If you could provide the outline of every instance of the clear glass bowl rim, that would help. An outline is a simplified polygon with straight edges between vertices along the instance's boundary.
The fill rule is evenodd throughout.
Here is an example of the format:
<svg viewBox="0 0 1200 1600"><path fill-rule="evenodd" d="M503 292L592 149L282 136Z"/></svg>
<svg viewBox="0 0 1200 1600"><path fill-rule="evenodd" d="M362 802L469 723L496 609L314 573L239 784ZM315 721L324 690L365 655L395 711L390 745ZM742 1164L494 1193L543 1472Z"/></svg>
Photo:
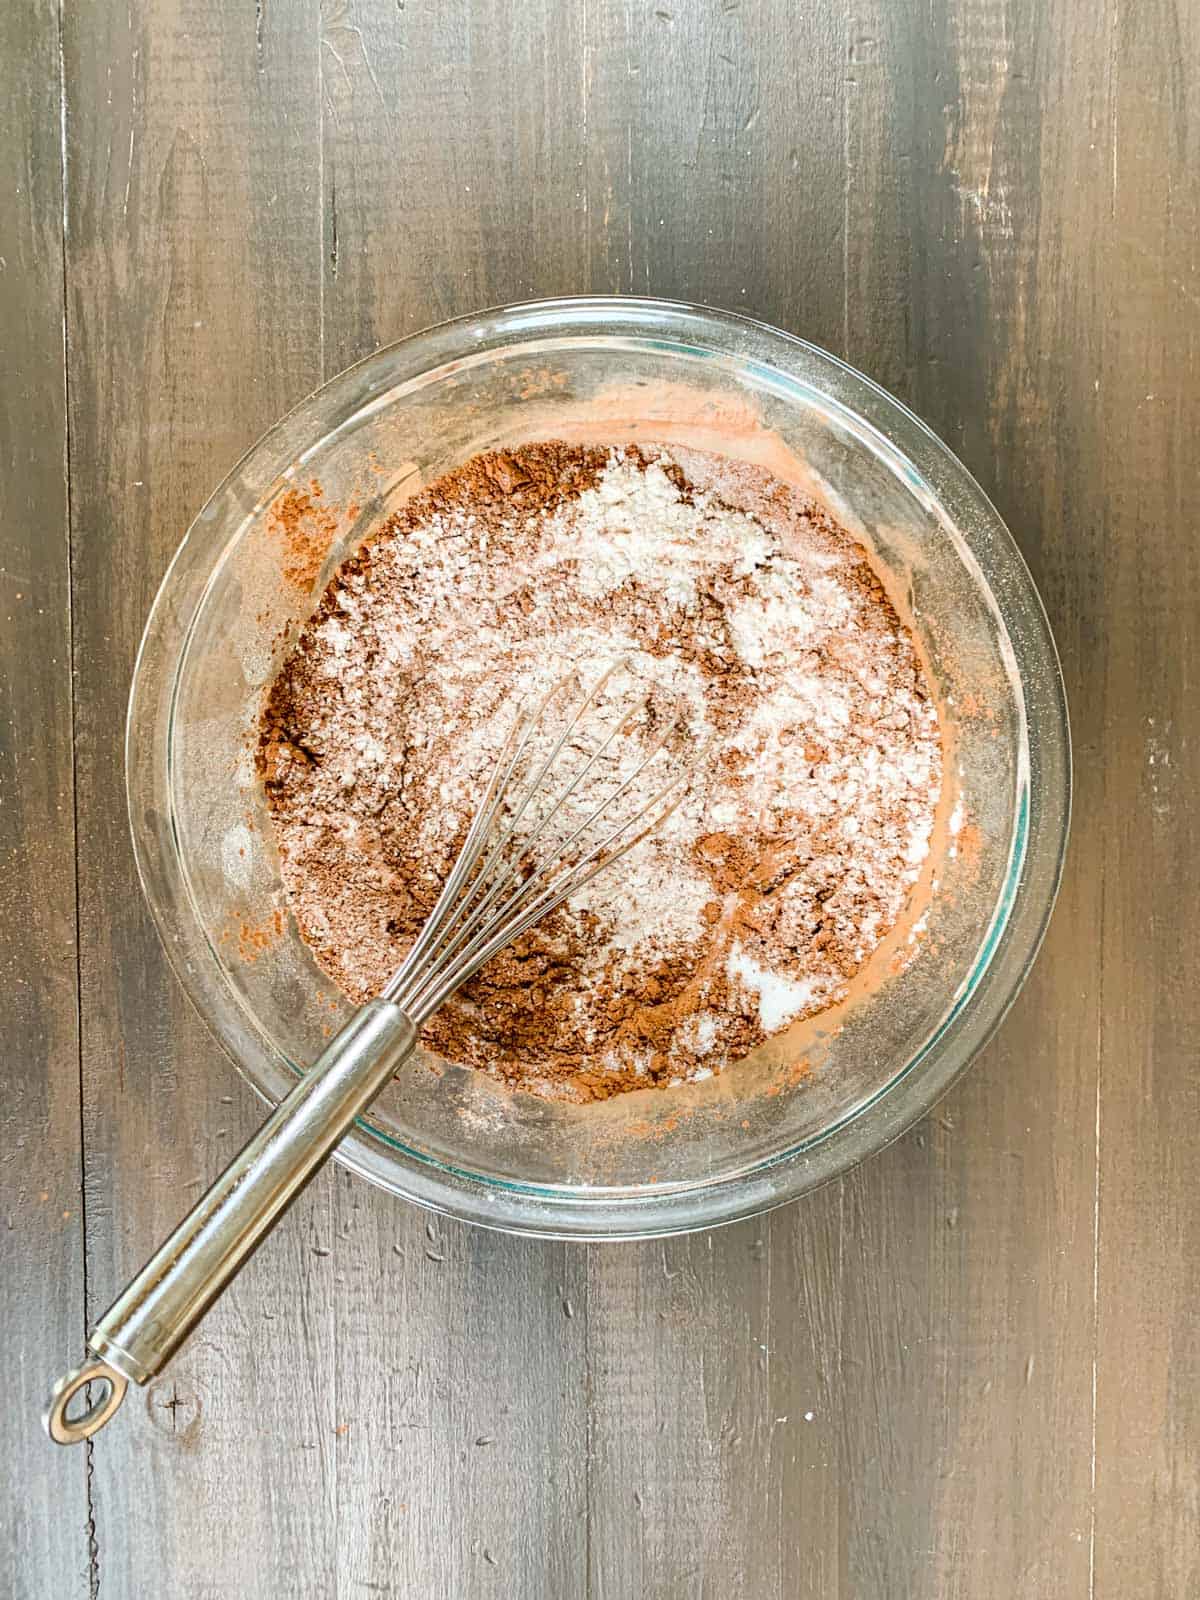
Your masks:
<svg viewBox="0 0 1200 1600"><path fill-rule="evenodd" d="M356 1129L334 1155L346 1168L415 1203L483 1226L547 1237L620 1239L659 1236L731 1222L786 1202L832 1179L894 1140L932 1107L987 1042L1017 995L1040 947L1061 879L1070 821L1071 753L1065 689L1050 626L1028 567L999 514L964 465L915 414L862 373L801 338L739 314L654 298L589 296L516 303L431 326L376 352L327 381L266 432L229 472L191 524L159 587L135 662L126 729L126 783L131 832L140 881L170 964L201 1017L259 1097L274 1105L290 1083L224 984L218 962L191 907L170 815L167 741L175 676L189 627L217 562L208 528L245 480L265 486L314 451L312 409L320 407L326 438L380 393L458 359L529 338L664 341L669 346L712 351L761 365L814 387L884 437L916 485L935 500L973 552L1005 621L1025 695L1029 782L1025 842L998 903L1010 902L986 961L945 1025L875 1098L801 1150L784 1152L735 1177L654 1194L582 1196L497 1183L388 1148Z"/></svg>

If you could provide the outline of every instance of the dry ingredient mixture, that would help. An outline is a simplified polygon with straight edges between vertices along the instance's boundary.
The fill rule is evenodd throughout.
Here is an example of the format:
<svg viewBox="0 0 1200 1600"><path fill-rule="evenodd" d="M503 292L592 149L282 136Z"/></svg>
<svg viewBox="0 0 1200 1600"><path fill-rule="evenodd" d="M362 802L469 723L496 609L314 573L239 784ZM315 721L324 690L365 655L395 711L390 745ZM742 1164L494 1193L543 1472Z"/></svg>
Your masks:
<svg viewBox="0 0 1200 1600"><path fill-rule="evenodd" d="M545 1095L581 1099L710 1076L782 1028L835 1002L900 915L928 849L942 773L938 721L911 643L860 548L819 506L765 471L700 451L584 448L549 441L476 457L407 502L334 578L273 683L263 715L259 756L292 915L320 965L355 1002L379 992L425 919L456 854L520 695L548 689L573 666L598 673L618 655L682 705L690 734L706 751L702 772L665 827L480 972L425 1028L423 1041L444 1056Z"/></svg>

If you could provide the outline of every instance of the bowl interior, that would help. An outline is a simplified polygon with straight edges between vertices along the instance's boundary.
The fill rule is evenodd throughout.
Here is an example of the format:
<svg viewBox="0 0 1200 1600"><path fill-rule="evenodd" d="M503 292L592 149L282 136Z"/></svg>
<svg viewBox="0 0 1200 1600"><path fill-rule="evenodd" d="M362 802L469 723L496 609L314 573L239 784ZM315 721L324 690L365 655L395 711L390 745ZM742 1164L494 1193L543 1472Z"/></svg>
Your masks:
<svg viewBox="0 0 1200 1600"><path fill-rule="evenodd" d="M199 516L160 594L139 667L130 721L130 807L145 884L190 990L251 1081L270 1099L319 1051L349 1009L311 959L286 913L269 820L251 757L264 686L333 569L396 503L477 451L539 438L680 443L754 461L823 499L863 545L916 638L937 694L946 739L946 786L915 922L909 917L878 952L845 1005L783 1034L719 1077L666 1092L646 1090L583 1107L502 1090L480 1074L423 1057L386 1091L347 1148L356 1165L400 1192L438 1204L452 1192L476 1196L467 1213L549 1231L543 1217L563 1206L579 1231L613 1230L613 1201L653 1218L684 1196L692 1220L717 1220L748 1176L790 1162L792 1191L832 1169L813 1153L945 1054L970 1048L952 1036L1003 938L1027 855L1031 805L1028 615L1041 612L998 519L962 469L896 404L821 353L750 323L677 313L659 322L528 313L454 325L383 353L326 387L250 453ZM1048 911L1058 864L1040 887Z"/></svg>

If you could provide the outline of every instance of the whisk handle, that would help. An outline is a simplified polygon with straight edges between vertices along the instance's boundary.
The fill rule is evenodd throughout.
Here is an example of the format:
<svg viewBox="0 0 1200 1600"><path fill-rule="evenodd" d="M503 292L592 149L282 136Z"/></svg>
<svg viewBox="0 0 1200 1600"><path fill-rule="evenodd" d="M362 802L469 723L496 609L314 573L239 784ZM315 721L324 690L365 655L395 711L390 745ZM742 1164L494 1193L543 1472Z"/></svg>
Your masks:
<svg viewBox="0 0 1200 1600"><path fill-rule="evenodd" d="M65 1444L85 1439L106 1423L118 1407L128 1381L147 1384L165 1365L362 1112L366 1110L416 1044L417 1028L398 1006L379 999L359 1009L95 1326L87 1346L97 1359L58 1382L44 1421L52 1439ZM70 1399L91 1381L106 1386L102 1398L80 1417L67 1418Z"/></svg>

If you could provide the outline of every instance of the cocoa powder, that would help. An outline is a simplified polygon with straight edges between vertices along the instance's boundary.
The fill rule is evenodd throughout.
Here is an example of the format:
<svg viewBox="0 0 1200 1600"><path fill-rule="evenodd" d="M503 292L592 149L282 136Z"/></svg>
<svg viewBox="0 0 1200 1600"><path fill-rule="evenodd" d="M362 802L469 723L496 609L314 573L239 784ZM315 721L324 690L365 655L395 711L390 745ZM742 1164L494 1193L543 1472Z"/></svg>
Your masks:
<svg viewBox="0 0 1200 1600"><path fill-rule="evenodd" d="M284 581L302 591L310 590L318 576L338 531L339 519L338 512L324 503L322 485L314 478L306 489L292 488L281 494L271 509L269 526L284 546L284 555L281 570Z"/></svg>
<svg viewBox="0 0 1200 1600"><path fill-rule="evenodd" d="M425 1028L424 1041L444 1056L545 1094L587 1099L719 1072L783 1025L834 1003L899 916L927 844L940 783L939 727L911 645L862 549L814 502L761 470L696 452L587 448L549 442L479 456L413 498L337 573L272 685L263 715L259 756L291 910L319 965L357 1002L381 990L434 904L502 738L513 697L575 665L622 653L688 703L709 754L699 787L661 833L486 966Z"/></svg>

